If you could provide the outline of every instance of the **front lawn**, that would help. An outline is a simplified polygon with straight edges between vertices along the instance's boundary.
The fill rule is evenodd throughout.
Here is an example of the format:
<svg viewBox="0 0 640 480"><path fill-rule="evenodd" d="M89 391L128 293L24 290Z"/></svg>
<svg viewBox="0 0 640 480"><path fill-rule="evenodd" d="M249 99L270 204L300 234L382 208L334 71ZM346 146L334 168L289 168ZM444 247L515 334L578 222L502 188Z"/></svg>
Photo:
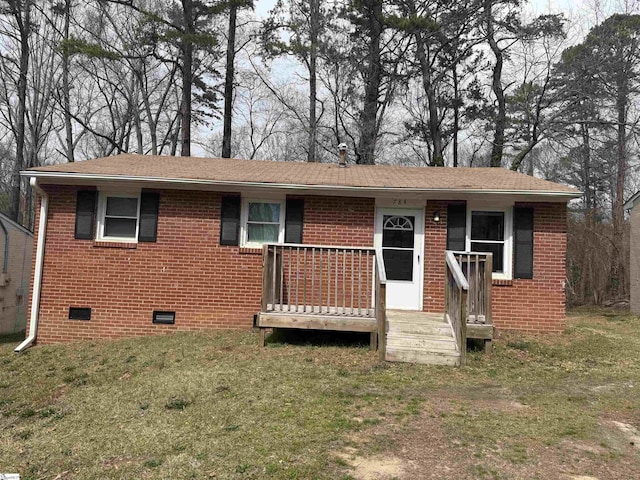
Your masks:
<svg viewBox="0 0 640 480"><path fill-rule="evenodd" d="M257 334L245 332L183 333L169 336L36 347L19 356L13 353L15 341L0 344L0 473L21 473L23 479L164 478L279 478L286 479L385 478L459 478L571 478L580 474L610 479L640 478L640 438L635 440L640 423L640 318L613 312L583 312L570 315L566 334L547 337L506 336L497 342L494 355L472 352L464 369L380 363L365 345L347 346L270 343L266 349L257 348Z"/></svg>

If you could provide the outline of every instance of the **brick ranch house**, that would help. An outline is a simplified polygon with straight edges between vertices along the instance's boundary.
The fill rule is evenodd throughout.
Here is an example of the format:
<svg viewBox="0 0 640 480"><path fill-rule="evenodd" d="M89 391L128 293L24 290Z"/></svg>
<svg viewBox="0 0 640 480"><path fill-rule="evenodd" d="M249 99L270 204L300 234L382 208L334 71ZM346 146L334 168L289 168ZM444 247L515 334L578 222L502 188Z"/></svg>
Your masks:
<svg viewBox="0 0 640 480"><path fill-rule="evenodd" d="M485 282L486 293L476 293L470 309L489 301L468 323L490 322L492 328L539 332L561 332L565 316L566 203L580 194L572 188L503 169L370 166L152 156L128 154L74 163L34 168L24 172L39 195L29 336L17 350L38 343L157 334L173 330L242 329L267 326L375 331L376 301L380 301L375 279L386 277L383 308L392 311L444 312L447 273L460 267L469 282ZM491 253L481 257L458 254L458 265L445 262L445 251ZM269 324L268 313L277 317Z"/></svg>

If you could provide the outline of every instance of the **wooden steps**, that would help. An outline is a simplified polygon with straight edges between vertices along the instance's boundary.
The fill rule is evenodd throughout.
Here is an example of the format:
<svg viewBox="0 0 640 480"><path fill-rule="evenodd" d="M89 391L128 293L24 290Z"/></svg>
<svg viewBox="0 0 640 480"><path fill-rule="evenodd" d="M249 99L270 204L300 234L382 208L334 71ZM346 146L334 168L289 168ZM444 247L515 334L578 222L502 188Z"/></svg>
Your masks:
<svg viewBox="0 0 640 480"><path fill-rule="evenodd" d="M387 310L387 339L386 360L390 361L416 363L436 365L445 365L458 366L460 362L460 355L457 349L451 326L444 319L442 314L436 314L413 311L407 311Z"/></svg>

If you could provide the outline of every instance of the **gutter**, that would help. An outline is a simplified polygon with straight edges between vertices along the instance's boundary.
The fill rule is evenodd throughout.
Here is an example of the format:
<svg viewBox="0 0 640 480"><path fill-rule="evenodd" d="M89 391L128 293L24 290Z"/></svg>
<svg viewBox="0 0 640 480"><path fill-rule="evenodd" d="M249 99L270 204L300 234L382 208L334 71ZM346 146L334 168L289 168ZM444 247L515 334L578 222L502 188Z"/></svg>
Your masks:
<svg viewBox="0 0 640 480"><path fill-rule="evenodd" d="M33 344L37 336L37 332L39 313L43 266L48 209L49 198L46 192L39 187L37 179L32 177L30 180L30 184L33 190L37 192L41 197L38 230L35 267L33 281L33 289L31 301L31 308L29 330L29 335L23 342L14 349L15 353L20 353Z"/></svg>
<svg viewBox="0 0 640 480"><path fill-rule="evenodd" d="M21 176L36 178L58 180L64 179L89 181L90 182L101 181L110 182L133 181L145 183L173 184L178 185L207 185L231 188L271 188L275 189L348 192L395 193L448 193L518 195L550 196L570 199L581 197L581 192L573 192L546 190L499 190L452 188L381 187L359 186L279 183L253 182L175 178L139 176L104 174L88 174L61 172L54 172L29 170L20 172Z"/></svg>

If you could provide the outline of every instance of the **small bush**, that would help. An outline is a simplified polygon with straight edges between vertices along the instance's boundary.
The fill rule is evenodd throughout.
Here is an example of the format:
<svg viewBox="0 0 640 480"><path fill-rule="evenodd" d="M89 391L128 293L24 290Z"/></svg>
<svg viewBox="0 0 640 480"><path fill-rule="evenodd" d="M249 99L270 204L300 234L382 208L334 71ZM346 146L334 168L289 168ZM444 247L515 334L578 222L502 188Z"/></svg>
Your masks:
<svg viewBox="0 0 640 480"><path fill-rule="evenodd" d="M192 403L191 401L185 398L174 397L169 399L165 405L165 408L171 410L183 410Z"/></svg>
<svg viewBox="0 0 640 480"><path fill-rule="evenodd" d="M525 351L529 351L531 347L531 343L526 341L512 341L507 343L507 347L518 350Z"/></svg>
<svg viewBox="0 0 640 480"><path fill-rule="evenodd" d="M149 468L155 468L159 467L162 463L162 460L158 459L151 459L144 462L144 467Z"/></svg>
<svg viewBox="0 0 640 480"><path fill-rule="evenodd" d="M20 412L19 416L22 418L29 418L35 416L36 412L32 409L30 408L28 408Z"/></svg>

